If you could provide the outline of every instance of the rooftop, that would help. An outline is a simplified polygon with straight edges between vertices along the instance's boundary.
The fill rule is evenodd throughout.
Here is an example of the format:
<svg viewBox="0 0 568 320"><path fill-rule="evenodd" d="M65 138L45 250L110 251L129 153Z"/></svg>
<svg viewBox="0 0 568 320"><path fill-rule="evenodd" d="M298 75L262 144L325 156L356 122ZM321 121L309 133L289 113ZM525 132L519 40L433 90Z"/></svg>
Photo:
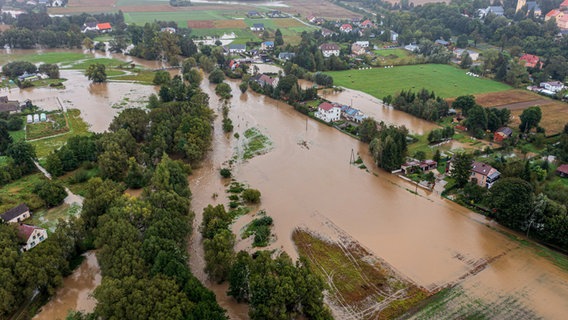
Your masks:
<svg viewBox="0 0 568 320"><path fill-rule="evenodd" d="M22 203L17 206L13 208L12 208L0 215L1 218L5 221L9 221L17 217L23 213L30 210L29 209L24 203Z"/></svg>

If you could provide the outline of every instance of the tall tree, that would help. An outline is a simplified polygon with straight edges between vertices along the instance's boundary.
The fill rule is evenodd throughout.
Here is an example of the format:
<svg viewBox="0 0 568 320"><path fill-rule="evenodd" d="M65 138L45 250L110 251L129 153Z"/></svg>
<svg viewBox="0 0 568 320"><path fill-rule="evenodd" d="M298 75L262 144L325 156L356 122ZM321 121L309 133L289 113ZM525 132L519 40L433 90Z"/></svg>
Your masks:
<svg viewBox="0 0 568 320"><path fill-rule="evenodd" d="M528 108L524 110L520 116L521 123L518 128L523 132L528 132L534 127L538 127L539 124L542 117L542 112L539 106L534 106Z"/></svg>
<svg viewBox="0 0 568 320"><path fill-rule="evenodd" d="M451 161L452 168L450 172L450 176L456 181L456 185L461 188L467 184L471 175L472 159L473 161L471 154L461 153L457 153Z"/></svg>
<svg viewBox="0 0 568 320"><path fill-rule="evenodd" d="M106 72L106 68L104 64L97 63L95 64L90 64L85 73L87 75L88 79L93 81L95 83L101 83L106 82L107 76Z"/></svg>

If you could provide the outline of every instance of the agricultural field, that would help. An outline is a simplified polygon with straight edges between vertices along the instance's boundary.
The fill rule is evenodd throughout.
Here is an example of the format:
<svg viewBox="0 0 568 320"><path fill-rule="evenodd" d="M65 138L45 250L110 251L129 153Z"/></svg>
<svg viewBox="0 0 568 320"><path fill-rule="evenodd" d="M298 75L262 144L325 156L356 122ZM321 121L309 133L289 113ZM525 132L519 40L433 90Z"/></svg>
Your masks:
<svg viewBox="0 0 568 320"><path fill-rule="evenodd" d="M510 90L511 87L502 83L486 79L477 78L466 75L466 71L447 65L426 64L420 65L403 66L391 68L376 68L365 70L355 70L326 72L334 78L334 85L362 91L380 99L388 95L395 95L401 91L411 89L417 91L423 88L433 91L439 96L446 98L455 97L463 95Z"/></svg>
<svg viewBox="0 0 568 320"><path fill-rule="evenodd" d="M36 123L26 124L26 140L31 140L43 138L65 133L69 131L69 127L65 116L62 112L55 112L47 114L47 121L40 122Z"/></svg>

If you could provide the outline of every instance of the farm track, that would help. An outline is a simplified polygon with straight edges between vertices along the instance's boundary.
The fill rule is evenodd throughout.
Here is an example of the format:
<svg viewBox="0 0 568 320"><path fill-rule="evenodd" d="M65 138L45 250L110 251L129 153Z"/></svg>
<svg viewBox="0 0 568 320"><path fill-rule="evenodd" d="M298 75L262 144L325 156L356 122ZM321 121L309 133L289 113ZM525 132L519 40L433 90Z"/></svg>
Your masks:
<svg viewBox="0 0 568 320"><path fill-rule="evenodd" d="M549 99L538 99L536 100L513 103L509 104L494 106L494 108L501 109L518 110L522 110L532 106L540 106L552 103L553 101Z"/></svg>

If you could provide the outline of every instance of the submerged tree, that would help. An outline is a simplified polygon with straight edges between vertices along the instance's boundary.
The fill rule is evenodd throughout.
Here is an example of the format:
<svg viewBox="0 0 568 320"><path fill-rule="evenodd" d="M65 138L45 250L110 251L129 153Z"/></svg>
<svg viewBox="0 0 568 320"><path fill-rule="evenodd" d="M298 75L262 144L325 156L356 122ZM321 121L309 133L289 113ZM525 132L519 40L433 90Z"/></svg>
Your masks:
<svg viewBox="0 0 568 320"><path fill-rule="evenodd" d="M97 63L95 64L91 64L87 69L85 73L89 80L91 80L95 83L101 83L106 82L107 76L106 72L106 68L104 64Z"/></svg>

